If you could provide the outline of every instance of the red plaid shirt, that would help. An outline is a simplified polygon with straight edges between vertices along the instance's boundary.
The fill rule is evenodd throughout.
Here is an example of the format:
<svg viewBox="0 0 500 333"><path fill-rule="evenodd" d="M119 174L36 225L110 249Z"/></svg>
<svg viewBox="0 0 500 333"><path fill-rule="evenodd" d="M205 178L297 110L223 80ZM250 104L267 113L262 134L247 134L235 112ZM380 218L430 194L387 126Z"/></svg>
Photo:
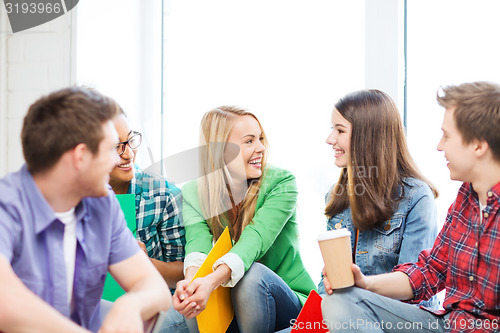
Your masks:
<svg viewBox="0 0 500 333"><path fill-rule="evenodd" d="M449 318L444 322L449 332L487 332L500 331L500 183L498 183L488 192L487 205L482 213L483 218L481 223L479 200L470 183L464 183L461 187L454 203L450 206L446 221L431 250L425 250L421 252L417 263L399 265L395 267L394 271L402 271L408 275L414 295L413 303L428 299L446 287L446 293L443 306L444 310L426 309L437 314L451 313Z"/></svg>

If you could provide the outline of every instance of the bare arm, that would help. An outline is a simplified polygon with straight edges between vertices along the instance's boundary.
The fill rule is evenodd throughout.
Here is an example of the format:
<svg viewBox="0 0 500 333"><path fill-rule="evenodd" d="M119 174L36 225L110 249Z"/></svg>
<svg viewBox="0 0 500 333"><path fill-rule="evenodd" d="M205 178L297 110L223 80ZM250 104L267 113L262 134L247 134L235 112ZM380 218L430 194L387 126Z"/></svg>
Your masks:
<svg viewBox="0 0 500 333"><path fill-rule="evenodd" d="M0 255L0 331L7 332L65 332L86 333L90 332L79 326L64 316L28 289L16 275L6 258Z"/></svg>
<svg viewBox="0 0 500 333"><path fill-rule="evenodd" d="M402 272L394 272L370 276L365 276L357 265L352 264L352 269L356 286L390 298L401 300L409 300L413 298L413 291L410 284L408 276ZM332 294L333 292L325 272L323 270L325 290L328 294Z"/></svg>
<svg viewBox="0 0 500 333"><path fill-rule="evenodd" d="M183 273L183 261L167 262L161 261L156 259L150 258L151 261L155 267L159 272L169 286L175 286L178 282L184 278Z"/></svg>
<svg viewBox="0 0 500 333"><path fill-rule="evenodd" d="M112 308L101 326L100 332L111 332L120 331L120 328L130 331L130 328L134 328L138 331L142 331L143 322L151 318L161 310L166 311L171 305L171 295L169 291L168 286L147 257L141 250L133 256L121 262L110 266L109 270L111 274L127 293L116 300Z"/></svg>
<svg viewBox="0 0 500 333"><path fill-rule="evenodd" d="M166 282L170 286L175 286L178 282L184 278L183 271L183 262L179 261L170 262L166 262L152 258L149 258L155 267L160 273ZM139 241L137 242L141 248L147 256L147 251L146 246L143 242Z"/></svg>
<svg viewBox="0 0 500 333"><path fill-rule="evenodd" d="M413 298L413 293L408 277L405 273L401 272L391 272L388 273L366 277L367 281L366 289L378 294L395 299L400 300L409 300Z"/></svg>

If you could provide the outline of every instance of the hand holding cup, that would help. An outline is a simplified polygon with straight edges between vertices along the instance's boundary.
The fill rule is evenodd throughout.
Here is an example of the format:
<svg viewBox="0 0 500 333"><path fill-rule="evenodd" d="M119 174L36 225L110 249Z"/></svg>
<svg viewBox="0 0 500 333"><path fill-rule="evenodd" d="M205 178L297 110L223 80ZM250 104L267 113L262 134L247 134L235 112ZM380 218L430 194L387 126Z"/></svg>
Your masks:
<svg viewBox="0 0 500 333"><path fill-rule="evenodd" d="M354 285L354 278L352 270L352 254L350 237L350 233L347 229L343 228L342 229L330 230L318 236L318 241L325 265L325 270L328 281L332 289L337 289L349 287Z"/></svg>

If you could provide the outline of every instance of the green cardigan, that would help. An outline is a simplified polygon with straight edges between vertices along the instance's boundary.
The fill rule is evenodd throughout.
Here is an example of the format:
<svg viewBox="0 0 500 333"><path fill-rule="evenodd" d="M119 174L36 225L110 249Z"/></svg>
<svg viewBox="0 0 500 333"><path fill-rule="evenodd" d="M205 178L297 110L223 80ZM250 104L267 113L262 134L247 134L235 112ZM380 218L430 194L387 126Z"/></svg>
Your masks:
<svg viewBox="0 0 500 333"><path fill-rule="evenodd" d="M316 287L304 266L299 253L298 227L296 217L297 188L294 176L288 171L270 166L264 174L256 206L256 212L251 223L245 227L239 240L230 251L240 257L245 265L245 273L254 262L260 262L278 274L298 296L303 305L310 291ZM197 252L208 254L212 247L212 235L207 224L202 215L198 199L197 182L193 181L183 186L183 207L182 211L186 234L186 254Z"/></svg>

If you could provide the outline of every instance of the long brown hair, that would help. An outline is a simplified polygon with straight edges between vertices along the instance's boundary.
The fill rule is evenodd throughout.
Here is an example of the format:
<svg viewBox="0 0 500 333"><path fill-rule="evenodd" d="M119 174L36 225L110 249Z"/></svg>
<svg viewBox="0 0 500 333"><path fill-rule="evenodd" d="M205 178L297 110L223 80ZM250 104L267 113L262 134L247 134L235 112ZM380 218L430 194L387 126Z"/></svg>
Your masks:
<svg viewBox="0 0 500 333"><path fill-rule="evenodd" d="M200 178L198 186L198 195L203 214L216 241L219 238L225 227L229 227L232 238L237 242L246 225L250 224L254 216L259 191L265 171L268 147L268 143L260 122L255 115L241 108L233 106L221 106L206 113L202 118L201 125L200 145L205 145L206 149L201 149L200 163L204 177ZM234 202L235 193L232 191L234 180L228 169L224 156L228 149L232 150L236 147L229 147L227 143L230 131L237 119L244 116L251 116L258 122L262 131L263 139L262 143L265 149L262 159L261 166L263 173L260 178L249 181L247 188L241 203ZM235 218L231 220L230 211Z"/></svg>
<svg viewBox="0 0 500 333"><path fill-rule="evenodd" d="M394 213L398 202L404 194L403 187L405 177L411 177L419 179L428 184L437 198L438 193L434 186L420 174L408 150L405 134L397 107L391 98L383 92L378 90L363 90L348 94L337 102L335 108L351 125L350 160L347 167L342 170L339 180L332 190L324 213L329 217L340 213L351 206L353 222L356 228L363 230L367 230L377 226L390 218Z"/></svg>

